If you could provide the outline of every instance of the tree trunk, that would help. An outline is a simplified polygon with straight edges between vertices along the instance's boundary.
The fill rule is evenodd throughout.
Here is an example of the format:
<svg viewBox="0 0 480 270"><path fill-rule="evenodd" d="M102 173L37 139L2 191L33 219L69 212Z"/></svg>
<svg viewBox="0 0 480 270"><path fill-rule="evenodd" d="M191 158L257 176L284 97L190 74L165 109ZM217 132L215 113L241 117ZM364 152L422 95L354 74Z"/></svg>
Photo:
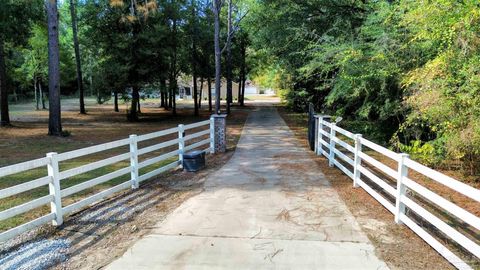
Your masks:
<svg viewBox="0 0 480 270"><path fill-rule="evenodd" d="M176 92L177 84L175 81L175 88L172 89L172 104L173 102L172 107L172 114L175 115L176 115L177 111L176 110Z"/></svg>
<svg viewBox="0 0 480 270"><path fill-rule="evenodd" d="M42 105L42 109L44 110L46 109L45 100L45 99L42 86L42 82L43 81L39 80L38 85L39 88L41 101Z"/></svg>
<svg viewBox="0 0 480 270"><path fill-rule="evenodd" d="M168 94L167 92L168 96L168 109L172 108L173 107L172 92L172 88L171 84L173 83L170 83L169 85Z"/></svg>
<svg viewBox="0 0 480 270"><path fill-rule="evenodd" d="M164 92L162 90L160 93L160 108L165 108Z"/></svg>
<svg viewBox="0 0 480 270"><path fill-rule="evenodd" d="M209 112L212 112L212 87L211 78L209 77L207 78L208 86L208 94L209 108Z"/></svg>
<svg viewBox="0 0 480 270"><path fill-rule="evenodd" d="M197 72L197 51L196 53L197 48L196 41L196 22L195 1L193 0L191 1L192 9L192 65L193 85L194 107L194 115L197 116L199 115L198 96Z"/></svg>
<svg viewBox="0 0 480 270"><path fill-rule="evenodd" d="M176 115L176 94L177 82L174 74L171 74L171 76L169 79L170 83L169 84L169 99L170 107L172 110L172 114L175 115Z"/></svg>
<svg viewBox="0 0 480 270"><path fill-rule="evenodd" d="M138 103L138 107L137 111L140 115L141 113L141 105L140 100L140 96L139 94Z"/></svg>
<svg viewBox="0 0 480 270"><path fill-rule="evenodd" d="M196 72L194 72L193 77L193 86L194 104L194 115L197 116L199 115L198 98L198 92L197 77Z"/></svg>
<svg viewBox="0 0 480 270"><path fill-rule="evenodd" d="M164 79L163 78L160 82L161 100L161 107L167 109L167 105L166 98L167 95L166 90L167 92L166 85L166 80Z"/></svg>
<svg viewBox="0 0 480 270"><path fill-rule="evenodd" d="M131 121L138 121L138 113L137 106L139 103L139 89L137 86L133 86L132 89L132 96L130 112L129 111L128 120Z"/></svg>
<svg viewBox="0 0 480 270"><path fill-rule="evenodd" d="M37 83L38 81L36 77L34 77L34 89L36 109L38 112L39 108L39 103L40 105L38 94Z"/></svg>
<svg viewBox="0 0 480 270"><path fill-rule="evenodd" d="M178 88L177 77L177 59L178 55L177 54L178 50L177 45L177 21L176 14L174 19L173 17L172 32L172 37L174 46L173 49L171 63L169 83L170 83L169 88L170 86L170 100L169 102L172 109L172 114L176 116L176 93Z"/></svg>
<svg viewBox="0 0 480 270"><path fill-rule="evenodd" d="M118 99L118 91L114 91L114 110L115 112L119 112Z"/></svg>
<svg viewBox="0 0 480 270"><path fill-rule="evenodd" d="M89 77L89 82L90 96L94 96L93 81L93 77L91 73Z"/></svg>
<svg viewBox="0 0 480 270"><path fill-rule="evenodd" d="M6 82L7 82L6 77L6 68L4 48L4 41L2 36L2 33L0 33L0 126L9 126L10 124L9 112L8 103L8 88Z"/></svg>
<svg viewBox="0 0 480 270"><path fill-rule="evenodd" d="M228 0L228 31L226 48L227 50L226 68L227 74L227 114L231 113L230 112L230 107L232 103L232 70L232 59L231 44L233 31L232 26L232 0Z"/></svg>
<svg viewBox="0 0 480 270"><path fill-rule="evenodd" d="M214 40L215 62L215 93L216 97L215 108L215 113L220 115L221 111L220 101L221 91L221 60L220 37L220 16L222 1L220 0L213 0L213 9L215 18L214 25L215 32L214 35Z"/></svg>
<svg viewBox="0 0 480 270"><path fill-rule="evenodd" d="M242 87L241 96L239 96L240 104L242 106L244 106L245 87L246 83L246 44L242 42L242 47L241 58L242 56L241 62L242 60L241 69L241 73L240 71L241 77L241 83Z"/></svg>
<svg viewBox="0 0 480 270"><path fill-rule="evenodd" d="M97 88L96 92L96 96L97 104L102 104L102 101L100 92L100 88L97 87L96 90Z"/></svg>
<svg viewBox="0 0 480 270"><path fill-rule="evenodd" d="M62 135L61 113L60 94L60 79L59 38L58 19L57 0L48 0L46 2L48 22L48 44L49 66L49 122L49 135L58 136Z"/></svg>
<svg viewBox="0 0 480 270"><path fill-rule="evenodd" d="M78 37L78 32L77 19L75 5L76 5L74 0L70 0L70 8L72 24L73 40L74 44L75 58L76 62L77 80L77 85L79 92L80 114L86 114L84 99L84 90L82 74L81 61L80 51Z"/></svg>
<svg viewBox="0 0 480 270"><path fill-rule="evenodd" d="M200 88L199 95L198 104L198 108L201 109L202 99L203 93L203 89L204 79L205 78L201 77L200 82L201 83Z"/></svg>
<svg viewBox="0 0 480 270"><path fill-rule="evenodd" d="M241 74L239 77L238 91L237 100L237 101L240 106L241 103L241 99L242 89L242 85L243 79Z"/></svg>
<svg viewBox="0 0 480 270"><path fill-rule="evenodd" d="M13 94L14 102L17 103L18 103L18 95L16 91L16 87L13 87Z"/></svg>
<svg viewBox="0 0 480 270"><path fill-rule="evenodd" d="M239 105L244 106L245 94L246 77L246 76L245 74L243 77L242 89L242 93L241 104Z"/></svg>

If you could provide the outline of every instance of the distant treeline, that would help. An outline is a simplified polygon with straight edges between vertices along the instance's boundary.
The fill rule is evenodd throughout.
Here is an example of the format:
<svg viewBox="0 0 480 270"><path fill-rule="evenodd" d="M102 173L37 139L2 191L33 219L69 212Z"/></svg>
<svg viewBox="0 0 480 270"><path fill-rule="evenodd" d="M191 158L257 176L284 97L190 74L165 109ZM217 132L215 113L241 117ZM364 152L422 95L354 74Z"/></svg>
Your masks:
<svg viewBox="0 0 480 270"><path fill-rule="evenodd" d="M207 81L210 89L215 79L216 64L222 64L221 74L227 81L229 94L232 90L232 81L244 83L247 77L246 54L248 43L248 33L242 30L240 23L245 16L247 7L242 1L215 0L216 6L210 0L66 0L62 1L28 0L7 0L0 3L0 69L0 95L6 98L0 100L2 111L2 125L8 125L7 102L36 99L40 101L45 93L49 92L49 51L52 47L49 42L56 39L48 36L58 31L59 68L60 72L59 87L62 95L76 95L80 96L81 114L86 112L83 104L83 95L95 95L100 103L114 97L115 110L118 110L118 96L128 96L131 101L128 118L134 121L138 119L139 103L139 90L144 89L157 89L163 107L176 113L175 96L178 92L178 80L181 75L192 81L195 104L195 114L198 115L199 97L197 88ZM219 21L219 41L221 48L221 62L215 63L214 36L215 21ZM51 13L58 13L58 22L51 22ZM57 7L59 11L51 9L45 7ZM230 97L228 105L233 102ZM209 106L212 111L212 101Z"/></svg>

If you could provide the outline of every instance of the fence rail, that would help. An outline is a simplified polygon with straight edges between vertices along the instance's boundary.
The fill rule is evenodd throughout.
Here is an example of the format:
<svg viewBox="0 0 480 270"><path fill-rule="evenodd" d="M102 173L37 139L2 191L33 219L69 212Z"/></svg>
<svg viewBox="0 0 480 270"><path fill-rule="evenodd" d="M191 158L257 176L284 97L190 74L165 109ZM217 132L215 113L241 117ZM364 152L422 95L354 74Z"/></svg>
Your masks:
<svg viewBox="0 0 480 270"><path fill-rule="evenodd" d="M453 265L459 269L473 269L456 254L450 250L433 235L428 230L425 226L420 224L414 216L419 216L423 221L428 223L457 244L473 256L480 258L479 234L480 230L480 218L454 203L439 195L409 177L409 170L413 170L430 179L480 203L480 190L463 183L410 159L408 155L394 152L363 138L361 134L354 134L337 126L336 123L326 121L329 117L317 115L315 125L317 129L315 137L315 154L324 156L328 159L330 167L336 166L352 179L354 187L361 187L394 215L395 221L399 224L404 224L418 235L444 257ZM462 227L470 226L474 233L466 233L464 229L460 231L423 205L426 199L427 205L433 205L440 208L443 213L447 213L460 221ZM365 147L397 162L397 170L393 169L365 152ZM412 211L415 215L409 214Z"/></svg>
<svg viewBox="0 0 480 270"><path fill-rule="evenodd" d="M139 136L133 134L128 138L59 154L55 153L48 153L46 157L0 168L0 178L15 174L24 172L43 167L47 167L48 175L34 180L0 190L0 200L44 186L49 186L49 194L10 208L0 211L0 221L22 214L45 205L50 205L51 213L45 215L0 233L0 243L27 231L50 222L57 226L63 224L63 217L122 190L130 188L135 189L139 187L139 183L182 165L182 154L187 151L209 145L202 150L214 153L214 118L208 120L187 125L181 125L177 127ZM76 158L126 146L129 146L129 151L121 154L63 171L59 167L59 163ZM63 189L61 185L63 180L95 170L103 167L125 161L130 161L130 164L114 171ZM130 179L121 183L76 202L66 205L62 205L62 199L111 180L130 174ZM138 149L138 143L176 133L178 134L178 138ZM177 150L166 153L138 162L140 156L173 146L178 146ZM168 164L140 175L139 170L164 161L172 161ZM206 129L186 135L185 131L193 129ZM190 141L196 139L200 141L187 145ZM207 135L208 139L201 139Z"/></svg>

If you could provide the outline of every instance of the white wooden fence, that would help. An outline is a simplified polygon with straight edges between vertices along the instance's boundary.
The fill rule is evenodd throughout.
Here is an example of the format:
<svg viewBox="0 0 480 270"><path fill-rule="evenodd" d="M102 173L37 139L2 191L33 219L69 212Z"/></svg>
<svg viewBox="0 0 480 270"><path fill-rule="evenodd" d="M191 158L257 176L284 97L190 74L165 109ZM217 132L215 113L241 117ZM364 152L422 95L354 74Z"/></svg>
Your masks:
<svg viewBox="0 0 480 270"><path fill-rule="evenodd" d="M7 198L39 187L49 185L49 194L14 207L4 210L0 212L0 221L13 217L42 206L50 204L52 211L48 214L21 225L0 233L0 242L5 241L33 228L51 222L57 226L63 224L63 217L117 192L128 188L137 189L140 183L164 172L182 165L182 153L208 145L207 152L214 153L214 120L212 119L188 125L179 125L178 127L139 136L132 134L129 138L59 154L55 153L48 153L46 157L0 168L0 177L3 177L47 166L48 176L0 190L0 199ZM67 170L60 171L59 166L60 162L128 145L131 151L122 154ZM126 160L130 160L130 166L115 171L78 184L64 189L60 188L62 180ZM122 183L66 206L62 205L62 198L66 197L116 178L130 173L130 180ZM139 149L138 143L161 137L178 133L178 138ZM139 156L175 145L179 145L177 150L151 158L139 163ZM139 169L173 158L177 159L169 164L139 176ZM198 142L188 144L191 140L202 137L209 135L209 137ZM187 130L198 129L208 128L185 136Z"/></svg>
<svg viewBox="0 0 480 270"><path fill-rule="evenodd" d="M329 161L330 166L336 166L352 179L354 187L361 187L393 214L396 222L400 224L405 224L452 264L459 269L473 269L467 263L449 249L432 235L409 214L407 215L406 209L413 212L463 248L476 258L480 258L479 234L480 228L480 218L409 178L409 169L413 170L430 179L480 203L480 190L476 189L410 159L407 154L396 153L364 138L359 134L354 134L337 126L335 122L328 122L326 116L316 116L316 125L315 150L318 155L324 155ZM475 232L469 235L459 231L430 211L415 199L419 197L427 200L460 221L463 227L472 227ZM370 156L365 153L363 147L368 148L397 162L397 171Z"/></svg>

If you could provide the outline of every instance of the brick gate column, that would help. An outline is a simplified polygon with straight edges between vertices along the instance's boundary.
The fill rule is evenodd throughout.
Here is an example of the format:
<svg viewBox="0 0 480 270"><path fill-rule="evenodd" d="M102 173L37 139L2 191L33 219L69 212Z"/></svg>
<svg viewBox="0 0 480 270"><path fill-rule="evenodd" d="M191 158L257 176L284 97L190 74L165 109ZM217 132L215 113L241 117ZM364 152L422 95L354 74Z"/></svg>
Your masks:
<svg viewBox="0 0 480 270"><path fill-rule="evenodd" d="M214 152L217 153L222 153L226 152L227 143L226 136L226 119L227 115L223 114L219 115L215 114L211 116L214 120Z"/></svg>

